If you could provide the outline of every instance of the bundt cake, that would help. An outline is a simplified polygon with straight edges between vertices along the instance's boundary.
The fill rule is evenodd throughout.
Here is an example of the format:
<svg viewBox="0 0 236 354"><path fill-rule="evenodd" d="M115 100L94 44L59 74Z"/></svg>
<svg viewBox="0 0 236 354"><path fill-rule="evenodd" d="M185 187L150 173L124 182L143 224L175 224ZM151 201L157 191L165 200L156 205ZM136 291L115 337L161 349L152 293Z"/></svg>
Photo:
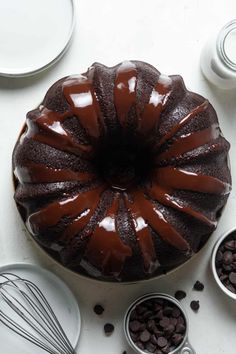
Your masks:
<svg viewBox="0 0 236 354"><path fill-rule="evenodd" d="M201 249L215 228L222 209L229 195L231 180L228 159L229 144L222 135L215 110L205 98L187 90L181 77L176 75L170 76L162 75L151 65L138 61L126 61L112 68L96 63L91 66L85 74L63 78L50 88L40 106L27 114L27 119L13 152L13 166L15 186L15 200L19 211L30 233L45 250L63 265L77 272L100 280L117 281L135 281L156 276L180 265Z"/></svg>

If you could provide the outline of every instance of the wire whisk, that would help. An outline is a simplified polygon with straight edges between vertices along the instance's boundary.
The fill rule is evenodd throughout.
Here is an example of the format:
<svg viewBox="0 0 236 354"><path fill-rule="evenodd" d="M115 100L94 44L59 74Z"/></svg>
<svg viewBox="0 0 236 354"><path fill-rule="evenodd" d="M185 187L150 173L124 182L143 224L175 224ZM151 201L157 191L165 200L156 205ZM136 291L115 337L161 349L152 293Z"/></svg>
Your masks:
<svg viewBox="0 0 236 354"><path fill-rule="evenodd" d="M19 335L47 352L51 354L76 354L76 353L72 346L47 299L39 288L32 282L11 273L0 273L0 321L6 326Z"/></svg>

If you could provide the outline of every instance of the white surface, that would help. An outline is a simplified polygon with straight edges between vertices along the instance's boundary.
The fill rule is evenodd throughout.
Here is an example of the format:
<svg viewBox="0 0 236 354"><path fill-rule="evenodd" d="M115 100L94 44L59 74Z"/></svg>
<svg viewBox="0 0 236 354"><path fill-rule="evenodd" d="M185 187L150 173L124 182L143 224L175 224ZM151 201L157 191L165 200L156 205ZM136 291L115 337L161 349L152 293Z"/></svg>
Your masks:
<svg viewBox="0 0 236 354"><path fill-rule="evenodd" d="M117 285L97 283L76 276L58 266L35 247L31 240L27 237L13 201L13 192L11 176L11 160L12 150L25 118L26 112L35 107L41 100L46 91L54 81L66 75L84 72L95 60L111 66L125 59L135 59L144 60L152 64L165 74L181 74L189 88L207 97L216 109L224 135L231 143L231 160L233 180L235 184L236 168L236 124L236 105L235 92L225 92L210 86L201 73L199 67L199 57L202 46L209 35L233 18L236 8L235 0L216 1L206 0L147 0L121 0L117 1L105 0L79 0L77 12L78 24L70 49L57 65L37 77L24 79L12 79L0 78L0 107L1 111L0 148L1 159L0 208L0 263L19 261L26 261L44 265L62 277L75 293L81 306L82 328L78 353L83 354L121 354L126 349L128 354L134 354L126 343L122 327L124 313L130 303L137 297L150 291L167 292L172 294L178 289L186 290L189 296L181 302L186 308L190 322L189 337L198 354L232 354L236 345L235 327L236 319L236 303L225 296L215 283L210 267L210 256L213 244L220 235L232 227L236 226L235 186L233 189L217 230L203 251L185 266L174 273L162 279L134 285ZM115 324L115 331L109 338L103 335L103 325L108 321ZM106 310L101 317L96 316L91 308L98 302L102 303ZM204 282L205 290L201 293L192 291L193 282L198 279ZM191 299L199 299L201 307L198 314L193 313L189 306Z"/></svg>
<svg viewBox="0 0 236 354"><path fill-rule="evenodd" d="M6 266L0 267L0 274L9 272L31 281L41 290L52 308L64 330L73 347L75 347L78 341L80 332L81 320L78 305L74 296L65 284L58 277L42 268L27 264L12 264ZM42 354L42 350L14 333L10 331L11 330L1 324L0 337L1 348L0 352L6 354L13 354L17 352L19 354ZM19 322L18 318L4 306L0 306L3 312L8 311L7 314L14 320L21 324L25 328L30 331L24 324L23 322Z"/></svg>
<svg viewBox="0 0 236 354"><path fill-rule="evenodd" d="M24 75L28 73L36 71L46 66L61 54L70 39L74 22L73 9L73 0L7 0L9 1L0 0L0 46L1 50L0 61L0 73L7 75Z"/></svg>

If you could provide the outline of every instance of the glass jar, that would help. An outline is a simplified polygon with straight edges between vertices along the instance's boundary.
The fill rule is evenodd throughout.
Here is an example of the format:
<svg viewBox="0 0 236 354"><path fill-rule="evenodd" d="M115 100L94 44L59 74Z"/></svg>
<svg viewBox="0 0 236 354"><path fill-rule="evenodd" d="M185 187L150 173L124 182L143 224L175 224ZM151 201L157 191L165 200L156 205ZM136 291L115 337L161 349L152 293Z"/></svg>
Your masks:
<svg viewBox="0 0 236 354"><path fill-rule="evenodd" d="M218 87L224 89L231 89L236 88L236 20L233 20L225 25L220 31L220 32L208 40L202 51L200 61L201 68L204 75L209 81Z"/></svg>

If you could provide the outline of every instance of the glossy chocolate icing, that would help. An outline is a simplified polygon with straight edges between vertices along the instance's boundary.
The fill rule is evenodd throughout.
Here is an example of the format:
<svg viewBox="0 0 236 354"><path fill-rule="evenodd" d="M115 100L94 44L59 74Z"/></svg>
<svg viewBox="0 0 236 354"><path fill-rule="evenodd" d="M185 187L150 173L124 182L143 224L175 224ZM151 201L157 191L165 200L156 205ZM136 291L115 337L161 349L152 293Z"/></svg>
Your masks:
<svg viewBox="0 0 236 354"><path fill-rule="evenodd" d="M113 91L114 99L114 106L117 116L118 146L130 139L128 128L130 112L135 109L136 120L131 139L130 145L142 144L152 157L153 164L147 174L147 178L137 179L137 169L128 166L129 172L123 171L123 178L113 171L113 181L98 175L97 171L77 170L70 168L56 168L30 160L21 164L17 159L18 149L28 141L34 141L65 153L74 155L90 164L102 156L96 155L100 145L106 141L107 147L113 151L114 145L100 108L101 100L93 84L96 65L92 66L86 74L64 78L60 86L61 94L65 101L67 108L63 111L49 108L43 104L37 109L27 114L26 127L17 144L14 153L14 173L17 183L16 187L34 185L73 182L91 185L88 189L81 188L72 194L68 193L55 195L55 200L51 200L36 208L32 208L32 202L16 197L17 204L26 210L26 224L30 232L46 247L50 247L50 239L45 243L40 235L56 227L63 219L68 220L57 238L51 241L54 245L57 241L63 249L70 248L72 240L78 239L86 245L82 256L74 241L73 258L77 265L84 268L83 264L90 264L92 268L84 269L92 276L124 280L122 273L126 264L133 256L134 249L129 237L125 238L119 235L117 216L122 202L129 216L132 229L136 239L136 246L139 250L143 271L142 277L148 277L157 274L162 265L158 256L158 251L153 234L158 235L159 240L172 249L176 249L183 256L175 265L190 257L194 250L189 238L176 226L169 215L169 210L189 218L203 225L209 235L217 225L217 211L224 205L230 190L230 176L229 171L224 179L198 171L189 170L187 165L179 166L172 161L177 161L190 152L199 150L202 146L206 146L205 152L214 150L217 142L225 143L223 153L227 154L228 146L221 134L215 113L210 112L213 118L208 118L210 103L199 96L191 93L197 103L190 108L184 106L186 112L170 125L168 130L160 134L160 128L175 90L176 77L163 76L156 71L155 83L149 93L149 97L141 108L137 103L137 94L140 69L135 62L127 61L111 69L115 74ZM214 195L221 200L216 208L207 212L192 204L188 205L175 196L175 191L181 191ZM79 141L65 126L66 120L75 116L87 137L87 142ZM107 191L112 192L112 198L101 217L94 217L102 199ZM209 123L202 129L182 131L202 114ZM93 224L89 231L83 232L89 223ZM189 165L195 162L190 156ZM168 209L167 214L159 205Z"/></svg>

